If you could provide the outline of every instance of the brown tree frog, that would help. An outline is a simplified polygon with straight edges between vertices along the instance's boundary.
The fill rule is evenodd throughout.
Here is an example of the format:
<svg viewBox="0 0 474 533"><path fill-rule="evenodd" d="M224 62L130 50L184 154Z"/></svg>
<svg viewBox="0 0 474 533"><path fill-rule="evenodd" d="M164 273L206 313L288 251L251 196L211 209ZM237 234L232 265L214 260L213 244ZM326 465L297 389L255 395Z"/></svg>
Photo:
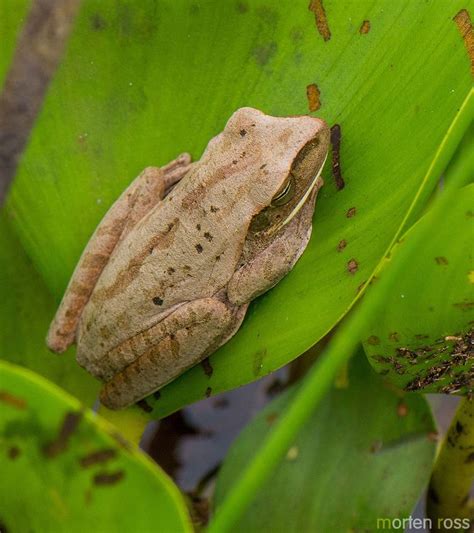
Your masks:
<svg viewBox="0 0 474 533"><path fill-rule="evenodd" d="M74 341L77 345L77 361L89 372L104 382L101 394L101 402L111 409L123 408L154 392L212 353L236 333L252 300L272 287L291 270L309 242L316 196L323 182L320 176L328 151L329 129L324 121L309 116L273 117L251 108L241 108L233 114L222 132L210 141L200 160L192 163L189 154L184 154L164 167L147 167L112 206L92 236L81 257L48 333L47 343L53 351L62 352Z"/></svg>

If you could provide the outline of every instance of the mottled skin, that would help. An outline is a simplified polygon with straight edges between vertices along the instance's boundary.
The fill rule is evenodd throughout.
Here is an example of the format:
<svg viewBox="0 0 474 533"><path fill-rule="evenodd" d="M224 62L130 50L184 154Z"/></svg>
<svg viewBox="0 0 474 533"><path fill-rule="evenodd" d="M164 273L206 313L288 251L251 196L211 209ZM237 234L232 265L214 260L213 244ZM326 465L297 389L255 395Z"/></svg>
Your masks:
<svg viewBox="0 0 474 533"><path fill-rule="evenodd" d="M307 116L275 118L250 108L241 108L231 117L222 133L210 141L201 159L193 164L186 153L166 167L146 169L109 210L82 255L48 334L47 344L55 351L63 351L73 342L77 342L77 361L91 373L105 382L101 395L101 402L111 408L122 408L152 393L206 357L224 343L238 330L250 301L273 286L291 269L306 247L311 233L311 222L317 192L323 183L319 175L326 157L329 143L329 130L323 121Z"/></svg>

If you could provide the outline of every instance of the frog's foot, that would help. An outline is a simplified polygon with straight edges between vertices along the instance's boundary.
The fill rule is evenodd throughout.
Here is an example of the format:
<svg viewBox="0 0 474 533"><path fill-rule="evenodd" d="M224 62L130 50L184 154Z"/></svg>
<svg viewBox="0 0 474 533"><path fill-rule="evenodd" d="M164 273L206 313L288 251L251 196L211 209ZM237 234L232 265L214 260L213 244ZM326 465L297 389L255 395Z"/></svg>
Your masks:
<svg viewBox="0 0 474 533"><path fill-rule="evenodd" d="M176 311L152 328L142 333L140 339L129 341L117 349L127 352L147 343L147 349L137 358L116 374L103 387L100 397L102 404L111 409L120 409L140 400L159 389L189 368L195 365L212 353L229 339L238 329L245 315L247 305L237 307L216 298L206 298L179 306ZM115 354L123 360L124 354Z"/></svg>
<svg viewBox="0 0 474 533"><path fill-rule="evenodd" d="M82 312L91 295L94 288L117 243L131 230L133 226L165 196L171 187L185 175L191 167L191 158L189 154L183 153L175 160L163 167L148 167L139 175L112 206L106 214L90 239L77 265L56 315L50 327L47 338L47 344L54 352L63 352L74 342L78 323Z"/></svg>

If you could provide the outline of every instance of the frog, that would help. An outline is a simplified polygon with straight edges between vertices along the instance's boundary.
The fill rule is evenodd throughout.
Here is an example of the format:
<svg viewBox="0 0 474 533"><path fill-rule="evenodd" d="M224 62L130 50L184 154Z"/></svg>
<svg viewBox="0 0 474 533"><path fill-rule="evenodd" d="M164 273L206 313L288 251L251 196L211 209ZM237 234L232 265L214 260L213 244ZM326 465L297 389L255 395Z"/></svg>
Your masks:
<svg viewBox="0 0 474 533"><path fill-rule="evenodd" d="M78 262L48 332L46 344L52 351L62 353L75 342L77 363L102 382L100 402L110 409L125 408L151 395L212 354L239 330L251 302L272 288L294 267L310 240L316 198L323 183L321 175L329 150L330 130L324 120L308 115L274 117L252 107L243 107L233 113L221 133L211 139L198 162L185 152L163 167L148 167L132 182L111 207L93 233Z"/></svg>

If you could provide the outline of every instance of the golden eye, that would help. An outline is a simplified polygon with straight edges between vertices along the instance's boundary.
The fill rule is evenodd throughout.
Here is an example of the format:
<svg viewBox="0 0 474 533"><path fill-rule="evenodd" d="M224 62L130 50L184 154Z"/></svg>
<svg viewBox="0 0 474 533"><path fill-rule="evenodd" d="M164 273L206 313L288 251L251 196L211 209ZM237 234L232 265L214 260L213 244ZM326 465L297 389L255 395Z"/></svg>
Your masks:
<svg viewBox="0 0 474 533"><path fill-rule="evenodd" d="M275 207L277 206L281 206L285 204L293 197L295 189L294 179L292 175L287 183L283 187L280 191L279 190L272 200L271 205Z"/></svg>

